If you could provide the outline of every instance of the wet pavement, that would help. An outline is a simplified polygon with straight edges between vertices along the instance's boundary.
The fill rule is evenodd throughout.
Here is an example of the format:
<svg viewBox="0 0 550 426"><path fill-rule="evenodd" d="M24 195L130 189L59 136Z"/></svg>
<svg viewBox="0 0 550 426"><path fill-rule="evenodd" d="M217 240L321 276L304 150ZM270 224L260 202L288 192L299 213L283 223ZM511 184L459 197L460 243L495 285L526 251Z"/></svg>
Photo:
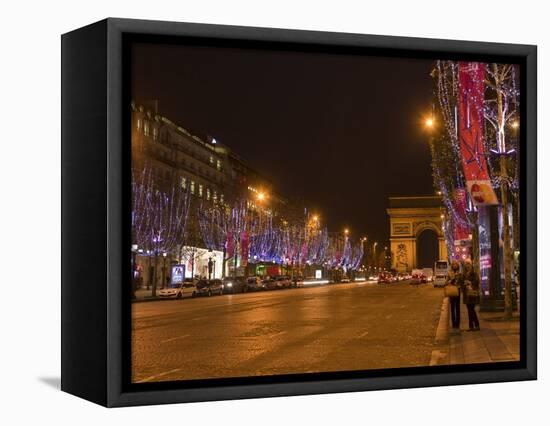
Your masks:
<svg viewBox="0 0 550 426"><path fill-rule="evenodd" d="M375 283L364 282L295 289L132 304L132 358L133 382L146 382L297 373L392 368L429 365L444 292L427 284L416 286L403 282L382 287Z"/></svg>

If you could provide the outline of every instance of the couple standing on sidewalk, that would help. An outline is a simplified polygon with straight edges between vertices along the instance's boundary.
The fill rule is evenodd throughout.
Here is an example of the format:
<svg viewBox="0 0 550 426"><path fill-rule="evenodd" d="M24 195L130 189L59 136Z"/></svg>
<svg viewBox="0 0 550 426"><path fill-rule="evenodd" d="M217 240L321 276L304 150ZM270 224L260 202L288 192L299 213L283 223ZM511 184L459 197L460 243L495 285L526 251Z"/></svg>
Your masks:
<svg viewBox="0 0 550 426"><path fill-rule="evenodd" d="M480 328L479 322L475 308L480 302L480 280L478 275L475 271L471 262L468 261L464 262L461 273L458 261L453 261L447 276L445 290L445 295L449 297L451 314L451 320L453 329L460 329L460 296L463 295L463 302L466 306L468 311L469 331L478 331Z"/></svg>

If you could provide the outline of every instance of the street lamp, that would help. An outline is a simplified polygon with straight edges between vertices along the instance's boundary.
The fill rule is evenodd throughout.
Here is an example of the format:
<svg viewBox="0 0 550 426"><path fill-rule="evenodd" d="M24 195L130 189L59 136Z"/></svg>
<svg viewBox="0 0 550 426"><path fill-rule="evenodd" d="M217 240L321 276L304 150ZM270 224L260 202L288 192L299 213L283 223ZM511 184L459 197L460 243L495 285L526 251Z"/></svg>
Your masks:
<svg viewBox="0 0 550 426"><path fill-rule="evenodd" d="M163 252L163 265L162 282L162 288L165 288L166 278L166 261L167 253L165 252Z"/></svg>
<svg viewBox="0 0 550 426"><path fill-rule="evenodd" d="M208 275L209 281L212 277L213 262L212 259L212 249L209 249L209 253L208 268Z"/></svg>
<svg viewBox="0 0 550 426"><path fill-rule="evenodd" d="M426 118L424 124L427 129L432 129L435 125L435 119L431 116Z"/></svg>
<svg viewBox="0 0 550 426"><path fill-rule="evenodd" d="M136 258L138 249L138 245L136 244L132 244L131 248L132 256L132 279L133 281L135 277L136 263Z"/></svg>
<svg viewBox="0 0 550 426"><path fill-rule="evenodd" d="M135 298L135 291L137 290L136 285L136 258L138 249L138 245L136 244L132 244L131 249L131 281L132 294L132 298Z"/></svg>

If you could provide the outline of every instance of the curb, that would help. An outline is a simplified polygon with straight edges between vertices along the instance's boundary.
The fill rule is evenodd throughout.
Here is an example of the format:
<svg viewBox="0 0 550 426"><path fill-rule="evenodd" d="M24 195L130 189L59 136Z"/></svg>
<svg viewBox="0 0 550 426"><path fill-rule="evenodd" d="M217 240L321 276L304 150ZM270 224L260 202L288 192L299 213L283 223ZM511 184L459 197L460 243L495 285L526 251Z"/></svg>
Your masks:
<svg viewBox="0 0 550 426"><path fill-rule="evenodd" d="M441 308L439 321L438 326L436 331L435 344L442 344L447 342L449 337L449 302L448 297L444 297Z"/></svg>
<svg viewBox="0 0 550 426"><path fill-rule="evenodd" d="M435 337L435 345L437 348L432 351L431 357L429 365L431 366L443 364L448 356L448 351L447 347L449 340L449 302L448 297L444 297L441 307L439 320Z"/></svg>
<svg viewBox="0 0 550 426"><path fill-rule="evenodd" d="M133 299L132 298L131 303L143 303L148 302L163 301L176 300L176 298L168 298L152 297L149 297L145 298L137 299Z"/></svg>

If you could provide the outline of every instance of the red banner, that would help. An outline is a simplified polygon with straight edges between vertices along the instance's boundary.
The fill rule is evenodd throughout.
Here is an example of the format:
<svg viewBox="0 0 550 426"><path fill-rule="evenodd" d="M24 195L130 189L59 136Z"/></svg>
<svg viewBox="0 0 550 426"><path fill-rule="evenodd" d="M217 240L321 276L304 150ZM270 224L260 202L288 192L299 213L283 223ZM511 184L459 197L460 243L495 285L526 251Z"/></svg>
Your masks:
<svg viewBox="0 0 550 426"><path fill-rule="evenodd" d="M227 233L226 248L226 257L229 258L233 257L234 255L234 247L233 234L230 232Z"/></svg>
<svg viewBox="0 0 550 426"><path fill-rule="evenodd" d="M249 250L249 236L248 232L242 232L241 235L241 266L246 266L248 262Z"/></svg>
<svg viewBox="0 0 550 426"><path fill-rule="evenodd" d="M466 190L463 188L457 188L454 193L454 209L458 218L462 222L457 222L455 219L454 228L454 241L465 240L469 238L469 229L467 225L466 208L467 207Z"/></svg>
<svg viewBox="0 0 550 426"><path fill-rule="evenodd" d="M472 199L476 205L498 204L497 198L492 187L486 162L483 143L484 129L484 115L483 117L485 78L485 64L476 62L459 62L459 76L460 94L458 102L458 109L460 148L464 173L468 189Z"/></svg>

